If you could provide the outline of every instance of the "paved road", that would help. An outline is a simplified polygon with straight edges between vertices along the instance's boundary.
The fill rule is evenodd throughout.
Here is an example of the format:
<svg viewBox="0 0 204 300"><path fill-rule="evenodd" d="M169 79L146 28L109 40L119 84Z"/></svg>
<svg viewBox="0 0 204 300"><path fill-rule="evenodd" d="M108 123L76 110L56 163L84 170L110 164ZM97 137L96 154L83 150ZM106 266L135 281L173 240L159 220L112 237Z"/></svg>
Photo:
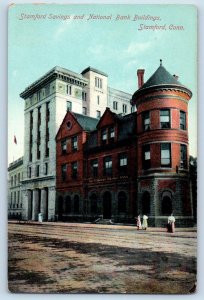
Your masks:
<svg viewBox="0 0 204 300"><path fill-rule="evenodd" d="M149 228L147 231L139 230L132 226L103 225L64 223L44 223L20 224L11 222L8 226L9 232L9 289L13 292L58 293L180 293L189 293L196 281L196 229L177 229L174 234L167 233L164 229Z"/></svg>

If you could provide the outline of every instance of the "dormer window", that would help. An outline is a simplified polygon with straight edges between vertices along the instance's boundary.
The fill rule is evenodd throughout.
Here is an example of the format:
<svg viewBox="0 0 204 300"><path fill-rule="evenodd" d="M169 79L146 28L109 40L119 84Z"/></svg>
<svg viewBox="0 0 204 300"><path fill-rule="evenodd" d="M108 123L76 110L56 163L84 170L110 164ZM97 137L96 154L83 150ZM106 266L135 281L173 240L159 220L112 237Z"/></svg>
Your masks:
<svg viewBox="0 0 204 300"><path fill-rule="evenodd" d="M115 132L114 127L110 127L109 130L109 141L112 141L110 142L114 141L115 136Z"/></svg>
<svg viewBox="0 0 204 300"><path fill-rule="evenodd" d="M107 130L105 129L103 129L101 133L101 142L102 144L106 144L107 138Z"/></svg>

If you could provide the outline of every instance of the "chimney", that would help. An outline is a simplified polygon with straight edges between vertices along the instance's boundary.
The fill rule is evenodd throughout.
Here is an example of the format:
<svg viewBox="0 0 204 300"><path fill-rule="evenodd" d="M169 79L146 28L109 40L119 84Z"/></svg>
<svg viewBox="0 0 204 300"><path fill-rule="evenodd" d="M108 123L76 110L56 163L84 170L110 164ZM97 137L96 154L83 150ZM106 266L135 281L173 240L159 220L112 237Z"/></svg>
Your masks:
<svg viewBox="0 0 204 300"><path fill-rule="evenodd" d="M173 77L178 81L179 76L178 76L174 74Z"/></svg>
<svg viewBox="0 0 204 300"><path fill-rule="evenodd" d="M138 82L138 88L141 88L144 83L144 74L145 70L143 69L139 69L137 70Z"/></svg>

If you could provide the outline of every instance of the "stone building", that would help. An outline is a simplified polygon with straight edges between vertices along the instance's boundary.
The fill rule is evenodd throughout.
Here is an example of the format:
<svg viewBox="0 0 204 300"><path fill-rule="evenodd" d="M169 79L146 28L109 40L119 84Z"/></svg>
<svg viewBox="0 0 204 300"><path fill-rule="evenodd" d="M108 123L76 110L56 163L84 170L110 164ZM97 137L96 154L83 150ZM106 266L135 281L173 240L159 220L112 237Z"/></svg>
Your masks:
<svg viewBox="0 0 204 300"><path fill-rule="evenodd" d="M8 171L8 177L9 175L8 182L8 217L9 219L16 218L21 218L22 208L22 190L23 170L23 159L22 157L17 160L9 164Z"/></svg>
<svg viewBox="0 0 204 300"><path fill-rule="evenodd" d="M23 171L24 175L22 183L22 195L23 199L22 216L25 219L37 220L39 212L42 212L44 220L54 220L56 213L56 145L55 140L56 134L64 118L66 111L72 111L81 114L87 115L91 117L100 118L105 109L108 104L108 76L104 73L98 70L89 67L80 74L60 67L55 67L43 76L26 88L20 95L25 100L24 125L24 152ZM127 104L127 98L131 98L130 94L121 92L121 94L126 95L125 102Z"/></svg>

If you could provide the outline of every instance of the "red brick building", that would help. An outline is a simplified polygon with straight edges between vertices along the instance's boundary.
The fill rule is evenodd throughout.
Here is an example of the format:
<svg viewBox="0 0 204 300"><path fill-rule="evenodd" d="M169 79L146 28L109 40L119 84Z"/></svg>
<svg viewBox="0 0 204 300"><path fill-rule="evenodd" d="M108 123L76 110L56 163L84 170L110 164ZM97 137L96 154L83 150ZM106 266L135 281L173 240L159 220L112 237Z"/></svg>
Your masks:
<svg viewBox="0 0 204 300"><path fill-rule="evenodd" d="M60 219L69 220L93 220L99 217L106 219L111 219L116 222L132 222L137 213L149 215L149 224L156 226L163 226L166 222L167 216L173 212L176 217L178 226L191 225L193 220L192 214L191 192L189 187L188 144L188 102L192 95L191 91L182 85L176 76L172 76L162 65L162 61L159 67L146 83L144 83L144 70L138 70L138 80L139 88L132 97L132 104L137 106L137 112L125 116L117 115L107 108L100 120L77 114L67 112L56 137L57 151L57 213Z"/></svg>

